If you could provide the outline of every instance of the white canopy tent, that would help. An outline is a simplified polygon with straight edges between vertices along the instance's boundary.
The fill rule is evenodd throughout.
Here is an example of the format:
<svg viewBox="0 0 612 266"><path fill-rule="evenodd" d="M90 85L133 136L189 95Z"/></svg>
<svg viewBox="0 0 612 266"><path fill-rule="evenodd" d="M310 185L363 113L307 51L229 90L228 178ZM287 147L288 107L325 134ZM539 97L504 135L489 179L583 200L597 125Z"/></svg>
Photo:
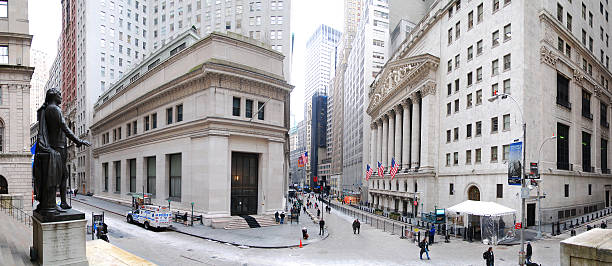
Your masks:
<svg viewBox="0 0 612 266"><path fill-rule="evenodd" d="M492 243L497 244L498 240L506 237L505 232L506 225L512 226L515 220L513 216L511 221L509 215L514 216L517 211L513 209L494 202L493 202L467 200L463 202L446 209L447 214L461 216L465 217L465 221L472 220L474 219L469 219L470 215L480 221L479 225L476 224L477 229L472 228L472 236L475 232L483 240L487 239L488 243ZM464 234L467 233L468 225L461 222L464 228ZM504 222L504 217L501 216L506 216L507 222ZM455 233L456 231L457 224L455 222ZM479 219L473 216L479 216ZM458 220L454 219L452 220L456 222Z"/></svg>
<svg viewBox="0 0 612 266"><path fill-rule="evenodd" d="M494 202L493 202L467 200L463 202L446 209L449 212L467 214L473 215L484 216L498 216L509 215L517 212L516 210L509 208Z"/></svg>

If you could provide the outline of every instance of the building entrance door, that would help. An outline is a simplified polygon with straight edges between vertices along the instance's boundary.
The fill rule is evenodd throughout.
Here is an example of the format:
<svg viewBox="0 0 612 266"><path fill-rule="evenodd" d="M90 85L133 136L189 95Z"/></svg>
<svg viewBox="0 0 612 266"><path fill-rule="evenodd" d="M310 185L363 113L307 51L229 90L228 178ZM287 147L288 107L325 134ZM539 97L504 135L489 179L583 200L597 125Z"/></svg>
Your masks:
<svg viewBox="0 0 612 266"><path fill-rule="evenodd" d="M231 173L231 215L248 215L257 214L258 194L258 155L255 154L232 152Z"/></svg>
<svg viewBox="0 0 612 266"><path fill-rule="evenodd" d="M534 203L530 203L528 204L527 205L527 227L536 225L535 224L535 220L536 204Z"/></svg>
<svg viewBox="0 0 612 266"><path fill-rule="evenodd" d="M605 192L606 200L606 207L610 207L610 190L608 190Z"/></svg>
<svg viewBox="0 0 612 266"><path fill-rule="evenodd" d="M0 174L0 194L8 194L8 183L6 179L2 176Z"/></svg>

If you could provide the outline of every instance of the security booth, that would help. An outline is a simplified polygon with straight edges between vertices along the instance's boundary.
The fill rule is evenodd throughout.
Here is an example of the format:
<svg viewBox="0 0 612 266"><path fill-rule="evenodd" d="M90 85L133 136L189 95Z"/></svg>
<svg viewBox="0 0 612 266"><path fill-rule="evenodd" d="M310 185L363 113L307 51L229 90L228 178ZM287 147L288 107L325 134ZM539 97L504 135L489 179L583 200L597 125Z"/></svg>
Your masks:
<svg viewBox="0 0 612 266"><path fill-rule="evenodd" d="M143 193L137 192L139 193L130 193L130 194L132 197L132 209L136 209L140 206L147 205L151 205L151 198L152 194L150 193Z"/></svg>
<svg viewBox="0 0 612 266"><path fill-rule="evenodd" d="M516 220L516 210L507 207L497 203L491 202L468 200L448 208L447 209L449 216L452 216L450 220L453 221L453 225L447 225L447 229L452 227L456 236L460 231L465 239L472 240L479 240L487 244L497 244L505 240L513 239L515 237L512 230L512 226Z"/></svg>

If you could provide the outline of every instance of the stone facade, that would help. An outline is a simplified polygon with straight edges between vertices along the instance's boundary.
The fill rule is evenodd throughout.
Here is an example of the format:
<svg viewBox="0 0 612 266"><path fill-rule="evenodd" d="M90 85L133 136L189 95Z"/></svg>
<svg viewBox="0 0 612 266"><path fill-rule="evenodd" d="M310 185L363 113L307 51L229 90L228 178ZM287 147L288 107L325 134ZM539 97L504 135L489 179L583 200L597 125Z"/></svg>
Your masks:
<svg viewBox="0 0 612 266"><path fill-rule="evenodd" d="M193 202L195 211L203 213L207 221L216 217L228 217L231 213L232 179L241 177L231 175L233 154L237 152L257 155L257 214L270 214L283 208L285 195L288 184L288 165L289 96L292 86L286 83L282 75L283 57L280 53L264 48L237 35L230 36L214 33L188 46L184 50L162 61L156 66L147 70L150 62L146 61L125 76L132 77L137 73L145 73L138 78L121 81L102 96L95 106L94 124L91 128L94 138L95 194L101 197L127 202L131 201L130 192L144 192L153 193L153 203L161 205L171 204L172 209L190 209ZM171 192L170 176L175 176L171 157L177 155L180 167L178 195L175 187ZM168 45L168 49L181 42L182 38L178 38ZM150 169L155 169L154 179L148 179L151 174ZM155 60L156 53L148 59Z"/></svg>
<svg viewBox="0 0 612 266"><path fill-rule="evenodd" d="M559 4L555 1L503 1L496 5L490 1L437 1L390 60L372 85L368 113L373 121L369 161L375 166L378 160L386 167L384 178L379 178L375 173L369 183L369 202L388 211L410 212L431 211L436 207L446 208L468 199L493 201L520 211L519 186L509 186L507 180L509 145L517 140L525 142L526 162L539 162L540 185L532 189L527 204L526 224L530 226L540 219L545 223L566 219L609 206L611 185L609 141L610 92L607 85L612 76L608 64L611 49L606 45L608 23L603 16L609 6L593 2L579 2ZM402 164L400 172L391 182L388 172L391 157ZM535 197L538 191L546 196L539 207ZM523 139L522 125L524 121L527 134ZM417 199L418 209L408 206ZM508 97L491 97L503 93Z"/></svg>
<svg viewBox="0 0 612 266"><path fill-rule="evenodd" d="M27 7L28 1L13 1L8 7L7 17L0 19L0 48L4 54L0 55L3 62L0 67L0 188L5 181L8 185L8 193L13 195L13 205L31 210L32 189L31 156L29 151L30 137L30 81L35 68L30 67L30 48L33 35L28 35L29 29ZM7 191L0 191L1 195Z"/></svg>

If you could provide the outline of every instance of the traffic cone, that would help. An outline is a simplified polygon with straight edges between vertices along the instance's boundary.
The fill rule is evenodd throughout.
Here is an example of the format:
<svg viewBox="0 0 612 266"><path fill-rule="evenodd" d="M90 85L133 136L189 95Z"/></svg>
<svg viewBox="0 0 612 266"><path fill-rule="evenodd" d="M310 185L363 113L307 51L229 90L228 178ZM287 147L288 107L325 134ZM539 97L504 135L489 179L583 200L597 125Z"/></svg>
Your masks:
<svg viewBox="0 0 612 266"><path fill-rule="evenodd" d="M299 248L303 248L302 241L300 238Z"/></svg>

